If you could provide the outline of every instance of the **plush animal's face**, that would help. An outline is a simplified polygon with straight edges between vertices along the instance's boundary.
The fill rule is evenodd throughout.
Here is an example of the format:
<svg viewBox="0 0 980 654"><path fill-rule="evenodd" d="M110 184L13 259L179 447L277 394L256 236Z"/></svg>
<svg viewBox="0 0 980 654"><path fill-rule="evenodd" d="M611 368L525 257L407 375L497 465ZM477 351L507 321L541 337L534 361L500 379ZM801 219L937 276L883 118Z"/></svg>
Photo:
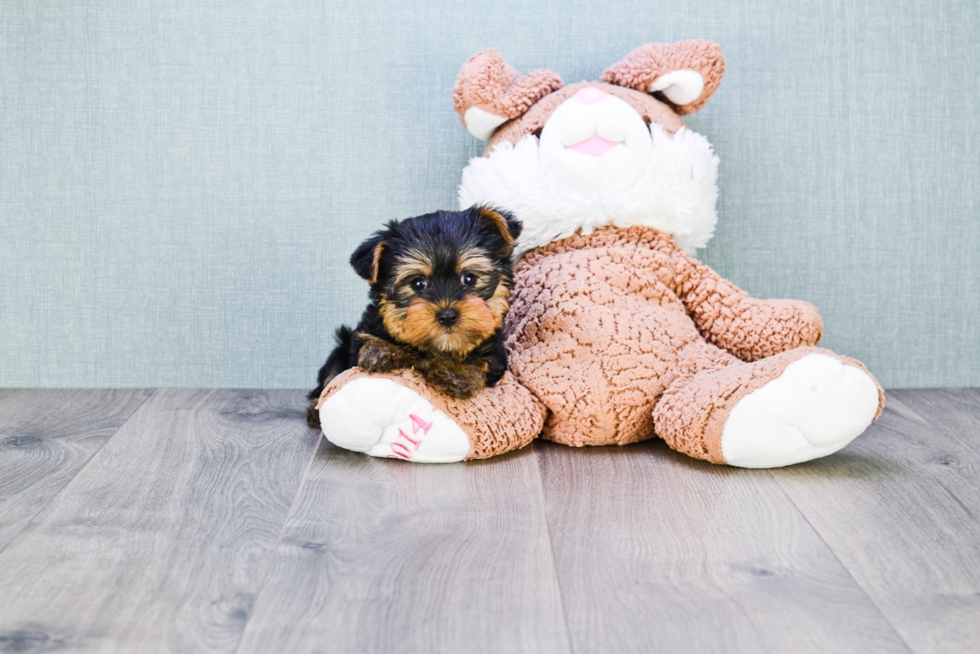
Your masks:
<svg viewBox="0 0 980 654"><path fill-rule="evenodd" d="M637 112L624 101L589 84L559 105L545 123L539 138L539 156L543 168L559 187L573 193L607 195L615 193L633 184L649 163L652 146L650 129Z"/></svg>
<svg viewBox="0 0 980 654"><path fill-rule="evenodd" d="M699 109L719 84L724 65L716 45L698 40L669 46L656 44L641 47L604 74L604 82L586 82L564 87L556 74L540 70L523 77L506 65L495 50L480 52L465 65L456 86L456 107L470 133L490 141L482 158L472 160L464 171L460 192L460 205L487 203L511 211L525 226L517 247L517 256L530 249L601 225L648 225L672 234L681 246L692 249L705 245L715 225L717 160L707 140L685 127L680 115Z"/></svg>

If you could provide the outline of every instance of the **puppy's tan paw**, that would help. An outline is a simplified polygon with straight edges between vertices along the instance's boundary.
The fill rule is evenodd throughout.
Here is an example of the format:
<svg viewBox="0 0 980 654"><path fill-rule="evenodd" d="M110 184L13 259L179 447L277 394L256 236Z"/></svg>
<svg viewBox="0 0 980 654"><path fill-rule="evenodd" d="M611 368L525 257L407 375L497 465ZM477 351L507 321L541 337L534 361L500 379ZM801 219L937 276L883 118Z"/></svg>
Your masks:
<svg viewBox="0 0 980 654"><path fill-rule="evenodd" d="M358 366L366 371L375 373L390 372L411 367L414 362L413 357L401 347L370 335L359 334L362 343L358 353Z"/></svg>
<svg viewBox="0 0 980 654"><path fill-rule="evenodd" d="M459 363L443 363L434 365L429 365L420 370L430 387L437 392L450 396L456 399L469 399L486 385L486 375L485 366L475 366Z"/></svg>

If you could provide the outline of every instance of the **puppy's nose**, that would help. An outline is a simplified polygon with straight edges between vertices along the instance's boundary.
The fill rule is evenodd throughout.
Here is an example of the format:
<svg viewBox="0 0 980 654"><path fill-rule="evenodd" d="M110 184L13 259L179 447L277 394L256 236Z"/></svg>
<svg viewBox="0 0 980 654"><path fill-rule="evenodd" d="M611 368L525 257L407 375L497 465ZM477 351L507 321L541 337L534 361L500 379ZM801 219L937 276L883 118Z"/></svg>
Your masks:
<svg viewBox="0 0 980 654"><path fill-rule="evenodd" d="M573 97L580 102L587 105L596 104L605 100L608 96L608 94L594 87L585 87L578 91Z"/></svg>
<svg viewBox="0 0 980 654"><path fill-rule="evenodd" d="M436 317L438 322L442 325L448 327L453 325L459 320L459 314L455 309L447 308L438 312Z"/></svg>

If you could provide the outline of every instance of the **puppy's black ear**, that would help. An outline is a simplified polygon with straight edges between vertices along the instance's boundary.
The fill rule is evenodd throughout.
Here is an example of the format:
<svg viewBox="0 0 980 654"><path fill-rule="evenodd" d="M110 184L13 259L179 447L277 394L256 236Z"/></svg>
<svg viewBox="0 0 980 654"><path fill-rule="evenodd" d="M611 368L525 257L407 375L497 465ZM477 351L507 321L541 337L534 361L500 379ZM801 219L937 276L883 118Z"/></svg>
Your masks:
<svg viewBox="0 0 980 654"><path fill-rule="evenodd" d="M379 266L386 238L384 232L377 232L374 236L362 243L355 251L350 259L350 263L359 276L374 284L378 280Z"/></svg>
<svg viewBox="0 0 980 654"><path fill-rule="evenodd" d="M508 212L481 205L476 208L478 214L482 219L491 223L499 230L506 243L511 244L520 236L522 229L522 224Z"/></svg>

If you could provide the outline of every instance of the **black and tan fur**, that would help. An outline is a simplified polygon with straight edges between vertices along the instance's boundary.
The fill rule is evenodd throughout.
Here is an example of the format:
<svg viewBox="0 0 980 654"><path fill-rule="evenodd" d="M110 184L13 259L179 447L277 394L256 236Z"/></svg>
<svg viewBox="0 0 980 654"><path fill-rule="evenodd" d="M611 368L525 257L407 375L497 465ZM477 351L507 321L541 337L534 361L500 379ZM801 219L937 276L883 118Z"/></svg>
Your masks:
<svg viewBox="0 0 980 654"><path fill-rule="evenodd" d="M388 372L410 368L419 371L432 389L457 398L468 398L485 386L496 384L506 369L506 355L501 334L513 280L511 258L514 242L521 232L521 224L507 213L484 207L475 207L459 212L438 212L392 223L359 246L350 259L355 271L370 283L370 302L355 330L345 326L337 330L337 346L318 373L318 386L309 395L308 423L319 427L319 416L314 406L327 383L342 372L357 365L369 372Z"/></svg>

